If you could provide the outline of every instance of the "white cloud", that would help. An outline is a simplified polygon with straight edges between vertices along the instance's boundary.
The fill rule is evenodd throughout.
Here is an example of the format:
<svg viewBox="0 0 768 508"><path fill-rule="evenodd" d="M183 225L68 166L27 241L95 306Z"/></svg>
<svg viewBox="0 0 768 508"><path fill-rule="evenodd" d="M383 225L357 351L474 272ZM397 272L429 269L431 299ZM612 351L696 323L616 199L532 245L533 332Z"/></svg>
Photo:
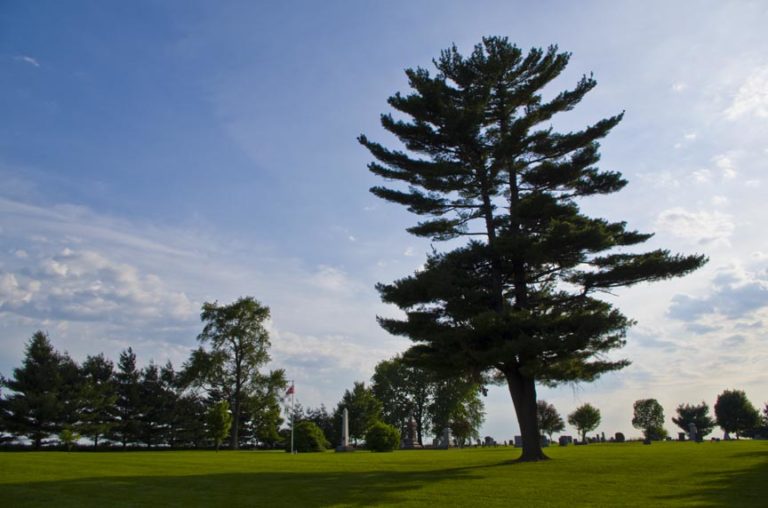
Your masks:
<svg viewBox="0 0 768 508"><path fill-rule="evenodd" d="M675 236L685 239L696 241L702 244L716 242L727 242L734 229L734 224L731 216L718 211L711 212L703 211L689 211L681 207L676 207L661 212L658 216L656 222L657 229L668 232Z"/></svg>
<svg viewBox="0 0 768 508"><path fill-rule="evenodd" d="M29 317L38 318L87 321L140 322L161 320L170 323L195 321L197 306L182 292L173 290L157 275L143 272L135 266L110 260L103 254L92 251L76 251L66 249L57 255L41 260L37 268L27 267L27 275L20 273L2 273L2 299L0 303L0 312L12 312Z"/></svg>
<svg viewBox="0 0 768 508"><path fill-rule="evenodd" d="M33 66L39 68L40 66L39 62L36 59L26 55L18 55L13 58L17 61L24 62Z"/></svg>
<svg viewBox="0 0 768 508"><path fill-rule="evenodd" d="M732 158L728 156L724 155L717 155L714 159L715 165L720 169L721 173L723 179L728 180L735 178L737 174Z"/></svg>
<svg viewBox="0 0 768 508"><path fill-rule="evenodd" d="M711 197L711 201L714 206L723 206L727 204L728 204L729 200L727 197L719 195Z"/></svg>
<svg viewBox="0 0 768 508"><path fill-rule="evenodd" d="M403 253L404 256L409 257L415 256L415 251L413 247L409 246L410 247L407 247Z"/></svg>
<svg viewBox="0 0 768 508"><path fill-rule="evenodd" d="M690 141L692 141L696 139L697 138L697 134L694 132L690 132L692 133L688 133L684 134L684 139Z"/></svg>
<svg viewBox="0 0 768 508"><path fill-rule="evenodd" d="M682 92L688 88L687 84L683 82L677 82L672 84L671 88L673 92L678 93Z"/></svg>
<svg viewBox="0 0 768 508"><path fill-rule="evenodd" d="M747 116L753 116L759 118L768 118L768 67L764 67L753 72L740 87L736 93L731 104L724 112L725 117L730 120L735 120Z"/></svg>
<svg viewBox="0 0 768 508"><path fill-rule="evenodd" d="M712 178L711 177L711 171L707 169L697 170L692 172L691 175L696 183L710 183Z"/></svg>
<svg viewBox="0 0 768 508"><path fill-rule="evenodd" d="M320 265L315 274L311 277L310 281L312 285L323 290L333 292L343 292L350 291L355 289L355 284L346 274L343 270L330 266Z"/></svg>

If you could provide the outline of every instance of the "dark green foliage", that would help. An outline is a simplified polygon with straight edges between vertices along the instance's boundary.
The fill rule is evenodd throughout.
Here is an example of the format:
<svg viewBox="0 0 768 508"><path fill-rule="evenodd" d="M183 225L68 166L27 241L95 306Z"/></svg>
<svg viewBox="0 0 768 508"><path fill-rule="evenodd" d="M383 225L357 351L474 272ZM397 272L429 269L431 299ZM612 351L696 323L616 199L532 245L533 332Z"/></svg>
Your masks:
<svg viewBox="0 0 768 508"><path fill-rule="evenodd" d="M441 435L444 428L449 427L454 438L461 447L468 443L472 439L479 439L479 431L485 416L483 403L480 398L481 385L470 379L457 377L435 381L434 396L429 406L431 425L436 435Z"/></svg>
<svg viewBox="0 0 768 508"><path fill-rule="evenodd" d="M77 433L67 426L60 432L58 437L61 443L65 445L68 451L71 451L81 436Z"/></svg>
<svg viewBox="0 0 768 508"><path fill-rule="evenodd" d="M375 452L390 452L395 450L399 447L400 441L400 431L396 428L383 422L375 422L368 430L365 436L366 448Z"/></svg>
<svg viewBox="0 0 768 508"><path fill-rule="evenodd" d="M709 414L709 407L705 401L698 405L682 404L677 407L677 417L673 417L672 421L685 432L689 432L691 422L695 424L697 430L697 434L703 438L711 433L715 426L715 422Z"/></svg>
<svg viewBox="0 0 768 508"><path fill-rule="evenodd" d="M429 407L434 398L436 384L435 376L428 370L405 363L399 355L389 360L385 360L376 365L371 386L374 395L382 404L382 421L394 426L402 432L406 430L408 422L412 417L416 425L417 439L419 444L423 444L423 435L429 432L430 428Z"/></svg>
<svg viewBox="0 0 768 508"><path fill-rule="evenodd" d="M261 376L258 369L268 361L269 336L264 324L270 315L269 308L262 305L252 297L244 297L228 305L220 305L216 302L204 304L200 315L205 327L198 337L200 344L210 344L210 351L200 348L194 352L185 367L187 380L198 385L206 385L211 393L217 397L224 397L231 402L232 413L231 448L239 449L240 439L239 431L241 422L248 414L245 400L251 395Z"/></svg>
<svg viewBox="0 0 768 508"><path fill-rule="evenodd" d="M734 433L738 437L755 429L759 424L760 417L759 413L747 398L745 392L740 390L725 390L717 399L714 408L717 424L724 430L726 434Z"/></svg>
<svg viewBox="0 0 768 508"><path fill-rule="evenodd" d="M460 378L441 379L428 369L407 363L399 356L378 363L372 378L371 388L375 396L382 404L382 421L395 426L402 433L406 432L408 422L412 416L416 424L417 442L423 445L423 436L432 429L438 435L446 425L451 427L454 435L458 440L463 441L478 436L479 428L483 421L483 404L479 396L480 387L476 382Z"/></svg>
<svg viewBox="0 0 768 508"><path fill-rule="evenodd" d="M301 421L295 425L294 432L294 450L301 452L320 452L329 448L330 444L326 439L321 429L314 423L310 421ZM287 450L290 451L290 444L287 442Z"/></svg>
<svg viewBox="0 0 768 508"><path fill-rule="evenodd" d="M635 428L642 429L646 439L656 440L660 440L666 437L666 432L663 427L664 423L664 417L663 408L656 399L642 399L636 401L633 407L634 411L633 415L632 424Z"/></svg>
<svg viewBox="0 0 768 508"><path fill-rule="evenodd" d="M346 390L341 400L338 404L334 416L335 428L341 429L343 409L347 408L349 418L348 422L349 428L349 435L355 442L359 439L363 439L367 431L373 424L381 419L382 407L381 402L378 401L370 388L366 387L363 382L355 382L352 391Z"/></svg>
<svg viewBox="0 0 768 508"><path fill-rule="evenodd" d="M206 416L207 430L209 435L214 442L217 452L222 442L228 437L232 423L232 416L228 402L225 400L212 405L209 409Z"/></svg>
<svg viewBox="0 0 768 508"><path fill-rule="evenodd" d="M80 374L83 382L81 389L80 431L83 435L92 439L94 446L99 446L99 438L110 434L116 422L116 412L115 405L118 399L114 375L114 366L112 362L105 358L103 354L88 356L82 365Z"/></svg>
<svg viewBox="0 0 768 508"><path fill-rule="evenodd" d="M282 440L278 432L283 422L281 402L281 398L287 387L284 370L278 369L265 376L260 374L255 377L251 392L249 395L247 405L249 422L252 426L255 440L268 447L273 447L279 444Z"/></svg>
<svg viewBox="0 0 768 508"><path fill-rule="evenodd" d="M601 419L600 411L592 405L585 403L568 416L568 423L573 426L579 431L581 441L585 442L587 433L593 431L599 426Z"/></svg>
<svg viewBox="0 0 768 508"><path fill-rule="evenodd" d="M549 384L595 380L600 374L625 367L628 361L606 359L605 353L624 345L625 331L633 323L610 304L594 295L614 288L683 275L703 265L705 257L672 255L666 249L634 254L627 251L652 236L627 229L627 224L589 217L580 212L577 199L619 191L626 183L618 172L598 170L599 142L621 121L622 114L601 120L577 132L555 133L550 123L555 114L573 109L597 82L585 76L571 89L544 101L540 91L563 72L571 56L553 47L524 53L505 38L488 37L466 58L454 47L444 51L436 61L437 75L420 68L406 70L412 94L391 96L388 103L406 119L382 115L382 126L400 140L406 151L389 149L363 136L358 139L376 159L368 169L387 180L402 184L398 187L373 186L372 193L425 218L408 231L435 240L472 239L448 253L432 252L423 270L395 282L378 286L383 300L406 311L406 319L379 319L389 333L406 336L416 342L405 358L444 374L480 379L482 373L500 374L508 384L523 437L523 460L543 460L536 419L536 382Z"/></svg>
<svg viewBox="0 0 768 508"><path fill-rule="evenodd" d="M141 426L139 420L141 412L141 397L140 374L136 365L136 356L131 347L121 353L118 362L118 370L115 375L117 399L115 407L116 419L111 439L120 442L124 448L129 444L139 440Z"/></svg>
<svg viewBox="0 0 768 508"><path fill-rule="evenodd" d="M71 374L73 362L67 357L56 352L44 332L38 330L27 344L22 367L14 369L12 378L3 380L3 386L10 391L2 401L5 427L12 435L28 437L36 449L41 447L45 439L62 431L65 425L71 423L74 418L74 403L71 398L73 393Z"/></svg>
<svg viewBox="0 0 768 508"><path fill-rule="evenodd" d="M327 410L325 406L322 403L319 408L306 410L301 418L297 419L296 421L304 420L313 422L320 428L332 447L337 447L340 443L340 427L335 427L334 418Z"/></svg>
<svg viewBox="0 0 768 508"><path fill-rule="evenodd" d="M554 405L550 404L543 400L537 400L537 418L538 426L542 434L548 435L550 440L552 440L552 434L563 431L565 428L565 424Z"/></svg>

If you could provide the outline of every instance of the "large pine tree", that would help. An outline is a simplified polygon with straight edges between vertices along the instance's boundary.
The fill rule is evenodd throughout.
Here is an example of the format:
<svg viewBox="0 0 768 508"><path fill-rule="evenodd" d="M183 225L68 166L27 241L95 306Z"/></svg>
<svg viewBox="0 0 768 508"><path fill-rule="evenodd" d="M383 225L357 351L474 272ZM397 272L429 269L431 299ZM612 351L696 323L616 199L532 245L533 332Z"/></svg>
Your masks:
<svg viewBox="0 0 768 508"><path fill-rule="evenodd" d="M71 395L72 385L69 381L72 362L66 355L59 354L53 347L46 333L37 331L27 344L23 363L21 367L14 369L12 378L3 380L3 384L10 392L1 402L5 416L5 424L8 431L17 436L25 436L31 440L35 449L39 449L43 444L45 439L60 432L66 423L72 423L70 407L74 404Z"/></svg>
<svg viewBox="0 0 768 508"><path fill-rule="evenodd" d="M536 418L536 384L593 380L604 372L623 368L629 362L607 360L604 353L622 346L630 320L595 294L619 287L686 274L704 264L704 256L679 256L662 249L638 254L627 250L652 236L627 229L625 222L614 222L582 215L577 202L580 198L619 191L627 183L618 172L598 170L598 141L620 122L622 113L575 132L557 133L549 123L555 114L571 110L597 83L585 76L571 89L544 101L540 91L564 70L570 57L556 48L534 49L525 54L505 38L486 37L467 58L454 47L443 52L434 63L438 72L433 76L423 68L406 70L412 92L407 95L396 94L387 101L404 119L382 114L382 126L401 140L406 150L389 149L361 135L359 140L377 160L368 166L373 173L404 187L375 187L370 190L380 198L404 205L412 212L426 218L408 231L437 241L467 238L466 244L446 253L433 252L422 271L392 283L377 286L384 300L406 310L406 319L380 319L381 325L391 333L407 336L416 342L407 357L442 372L458 375L492 373L504 378L509 387L523 438L522 460L543 460Z"/></svg>

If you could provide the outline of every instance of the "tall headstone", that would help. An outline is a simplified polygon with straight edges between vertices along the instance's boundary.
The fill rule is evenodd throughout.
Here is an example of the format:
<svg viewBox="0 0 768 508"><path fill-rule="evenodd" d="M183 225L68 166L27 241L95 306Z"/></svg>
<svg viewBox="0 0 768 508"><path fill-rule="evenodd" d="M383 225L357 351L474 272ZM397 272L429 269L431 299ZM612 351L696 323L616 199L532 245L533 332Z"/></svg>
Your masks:
<svg viewBox="0 0 768 508"><path fill-rule="evenodd" d="M417 425L412 416L408 421L407 428L407 434L405 439L403 442L403 449L418 449L423 447L418 443L417 430Z"/></svg>
<svg viewBox="0 0 768 508"><path fill-rule="evenodd" d="M443 431L438 443L437 448L444 449L448 449L451 445L452 436L451 435L451 431L449 427L445 427Z"/></svg>
<svg viewBox="0 0 768 508"><path fill-rule="evenodd" d="M336 448L336 452L343 452L354 451L354 449L349 443L349 433L348 416L348 412L347 408L344 408L342 415L341 444Z"/></svg>
<svg viewBox="0 0 768 508"><path fill-rule="evenodd" d="M689 436L691 441L697 442L699 441L698 436L698 430L694 422L690 422L689 425Z"/></svg>

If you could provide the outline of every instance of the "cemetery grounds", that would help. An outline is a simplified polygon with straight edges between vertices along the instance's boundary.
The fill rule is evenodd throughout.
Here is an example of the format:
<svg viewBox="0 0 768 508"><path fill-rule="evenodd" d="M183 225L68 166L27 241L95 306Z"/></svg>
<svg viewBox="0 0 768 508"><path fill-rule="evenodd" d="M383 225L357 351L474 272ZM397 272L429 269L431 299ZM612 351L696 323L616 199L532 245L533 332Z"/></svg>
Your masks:
<svg viewBox="0 0 768 508"><path fill-rule="evenodd" d="M244 451L45 452L0 452L0 503L6 507L45 506L65 507L180 506L272 506L317 507L387 505L410 506L569 506L637 506L768 507L768 441L739 441L723 442L663 442L645 446L638 442L594 444L586 446L549 447L545 452L554 460L538 463L513 463L520 450L508 447L437 450L412 450L389 453L324 453L291 455L284 452Z"/></svg>

